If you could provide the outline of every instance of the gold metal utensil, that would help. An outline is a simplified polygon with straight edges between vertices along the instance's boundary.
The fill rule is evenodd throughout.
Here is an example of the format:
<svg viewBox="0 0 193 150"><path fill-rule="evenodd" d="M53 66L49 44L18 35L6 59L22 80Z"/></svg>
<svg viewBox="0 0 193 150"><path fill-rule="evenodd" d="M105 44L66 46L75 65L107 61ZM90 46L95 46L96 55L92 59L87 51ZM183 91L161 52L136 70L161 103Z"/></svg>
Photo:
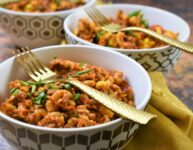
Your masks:
<svg viewBox="0 0 193 150"><path fill-rule="evenodd" d="M160 34L148 29L139 27L128 27L124 28L117 24L113 23L106 18L96 7L92 6L93 7L86 8L85 10L87 14L88 14L91 19L99 25L101 26L102 30L114 33L122 31L139 31L143 32L168 44L186 52L193 54L193 45L186 43L178 41L174 39L172 39L161 34Z"/></svg>
<svg viewBox="0 0 193 150"><path fill-rule="evenodd" d="M4 5L9 3L21 1L19 0L0 0L0 5Z"/></svg>
<svg viewBox="0 0 193 150"><path fill-rule="evenodd" d="M108 95L90 87L78 81L71 78L63 79L65 78L60 79L54 78L57 76L56 73L51 70L39 60L39 58L33 53L32 53L30 49L26 48L22 48L21 51L19 50L13 52L16 57L18 61L23 67L26 71L29 76L36 81L40 81L40 79L42 83L50 83L58 81L66 82L78 88L100 103L113 111L121 116L125 118L141 124L145 124L150 120L156 116L152 114L139 110L135 109L135 108L124 103ZM54 79L49 79L52 78Z"/></svg>

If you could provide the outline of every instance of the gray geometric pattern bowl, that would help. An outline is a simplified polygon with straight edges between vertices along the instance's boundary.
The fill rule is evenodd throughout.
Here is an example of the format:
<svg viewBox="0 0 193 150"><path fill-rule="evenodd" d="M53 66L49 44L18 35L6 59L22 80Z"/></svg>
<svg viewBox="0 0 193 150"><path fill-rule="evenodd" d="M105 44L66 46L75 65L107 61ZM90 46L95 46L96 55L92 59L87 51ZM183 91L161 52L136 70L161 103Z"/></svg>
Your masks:
<svg viewBox="0 0 193 150"><path fill-rule="evenodd" d="M44 46L53 45L59 44L62 38L64 38L63 21L68 15L80 9L89 7L95 4L95 0L86 0L86 4L83 6L73 9L55 12L43 13L30 13L18 12L9 10L2 8L0 8L0 26L5 30L7 34L12 40L16 45L21 47L28 46L32 48L40 47Z"/></svg>
<svg viewBox="0 0 193 150"><path fill-rule="evenodd" d="M89 18L87 14L83 11L79 11L72 14L68 16L64 22L64 27L66 35L67 42L70 44L75 44L90 45L99 47L110 50L117 51L131 57L140 63L146 70L151 71L159 71L166 72L170 70L175 64L179 58L181 53L179 50L173 47L167 46L149 49L137 49L135 50L131 49L129 50L125 49L121 49L106 47L94 44L90 42L84 40L78 37L73 33L77 27L77 23L79 19L84 18ZM177 33L179 33L179 40L185 42L183 41L187 41L190 34L190 28L186 22L181 18L167 11L147 6L140 5L124 4L117 4L113 5L107 5L99 6L98 8L104 15L108 17L112 17L116 16L116 12L120 10L122 10L127 14L130 12L137 10L141 10L144 15L144 17L148 20L150 24L158 24L162 26L166 29L172 30L173 31Z"/></svg>
<svg viewBox="0 0 193 150"><path fill-rule="evenodd" d="M0 131L11 146L17 150L121 150L132 138L139 125L133 122L127 121L125 119L119 118L109 122L94 126L79 128L48 128L36 126L19 121L9 117L1 112L0 113ZM105 50L100 48L89 46L84 46L66 45L64 46L61 45L57 46L52 46L35 49L32 51L46 64L55 57L62 58L78 62L85 62L97 66L103 67L107 69L118 70L124 72L124 76L129 82L133 90L134 96L135 94L134 100L136 108L143 110L145 109L150 98L152 89L150 78L145 70L137 62L130 58L117 52ZM0 103L6 99L10 92L7 86L9 82L17 79L22 80L27 80L29 78L24 70L18 63L14 57L13 57L0 64L0 76L1 80L0 93Z"/></svg>
<svg viewBox="0 0 193 150"><path fill-rule="evenodd" d="M16 150L122 150L132 138L135 132L138 128L138 125L131 122L125 121L106 127L101 130L81 131L77 132L61 133L57 132L55 133L44 131L40 131L28 128L25 128L1 119L0 121L1 131L2 135L7 141L10 145L12 147Z"/></svg>
<svg viewBox="0 0 193 150"><path fill-rule="evenodd" d="M142 65L146 70L151 71L157 71L166 72L170 71L180 57L181 51L180 53L179 49L172 47L167 47L169 48L162 49L155 51L140 51L128 52L130 51L125 52L121 51L121 53L126 55L134 59ZM81 41L74 38L68 34L65 34L66 40L68 44L87 45L94 45L89 43L87 44L83 43L85 42L79 42ZM111 48L104 47L102 46L96 45L96 46L105 48L106 49L113 49Z"/></svg>

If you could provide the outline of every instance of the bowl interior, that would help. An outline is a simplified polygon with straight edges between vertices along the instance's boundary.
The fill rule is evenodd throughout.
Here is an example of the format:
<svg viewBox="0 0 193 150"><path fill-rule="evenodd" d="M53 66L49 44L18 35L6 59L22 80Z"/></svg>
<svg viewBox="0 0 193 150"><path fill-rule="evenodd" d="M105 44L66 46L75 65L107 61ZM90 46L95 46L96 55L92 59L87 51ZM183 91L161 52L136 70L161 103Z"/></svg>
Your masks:
<svg viewBox="0 0 193 150"><path fill-rule="evenodd" d="M124 4L117 4L113 5L106 5L97 7L99 8L99 9L105 16L113 18L116 14L117 11L122 10L127 14L133 11L137 10L141 10L144 15L144 18L147 19L150 25L157 24L158 24L164 27L165 29L170 30L174 32L179 33L179 40L182 41L187 41L188 38L190 34L190 29L187 23L181 18L176 15L164 10L147 6L140 5ZM67 18L64 24L64 27L66 31L66 33L78 40L86 44L88 44L91 42L88 42L77 37L73 34L74 31L77 27L77 23L79 19L84 18L89 18L87 14L82 10L81 11L74 13Z"/></svg>
<svg viewBox="0 0 193 150"><path fill-rule="evenodd" d="M7 9L0 7L0 11L5 12L3 13L8 13L17 15L28 16L46 16L55 15L59 15L63 14L64 15L68 15L75 11L75 10L79 9L83 9L87 7L92 7L90 6L94 5L96 0L85 0L85 5L84 5L70 9L58 11L52 12L46 12L42 13L38 12L37 13L25 12L19 12Z"/></svg>
<svg viewBox="0 0 193 150"><path fill-rule="evenodd" d="M149 99L151 92L151 83L148 75L144 69L135 61L121 54L111 51L104 50L85 46L51 46L53 47L40 48L34 51L43 62L47 63L55 57L63 58L78 62L85 62L94 65L103 67L107 69L113 69L118 70L124 72L125 78L128 80L134 91L135 99L135 103L138 109L144 109ZM27 75L15 59L16 58L11 58L1 64L0 65L0 72L4 72L0 74L1 81L0 92L0 102L4 101L9 94L8 85L9 81L18 79L25 80L29 77Z"/></svg>

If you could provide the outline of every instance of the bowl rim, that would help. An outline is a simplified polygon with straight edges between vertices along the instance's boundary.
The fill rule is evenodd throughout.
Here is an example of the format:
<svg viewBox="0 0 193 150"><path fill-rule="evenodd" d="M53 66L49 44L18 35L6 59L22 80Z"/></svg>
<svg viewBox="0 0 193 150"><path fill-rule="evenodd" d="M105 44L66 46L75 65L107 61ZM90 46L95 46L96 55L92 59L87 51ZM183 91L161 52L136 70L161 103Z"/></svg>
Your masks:
<svg viewBox="0 0 193 150"><path fill-rule="evenodd" d="M79 48L83 49L85 48L90 49L94 49L98 51L101 51L115 54L116 55L120 55L118 56L122 57L135 64L138 69L140 69L141 72L143 72L144 76L147 80L147 91L146 95L141 103L141 104L136 107L138 109L142 109L146 107L150 99L152 91L152 85L151 80L148 74L142 66L137 62L131 58L118 52L100 48L101 47L96 47L85 45L52 45L54 46L50 46L33 49L33 52L37 52L46 50L47 49L54 49L65 48L63 49L72 48ZM109 122L97 125L87 127L77 128L54 128L42 127L34 125L33 125L23 122L17 120L12 118L5 114L0 111L0 117L9 122L17 125L20 126L31 129L44 131L53 132L67 132L65 133L74 132L81 132L95 130L104 128L110 126L114 124L120 123L121 122L126 120L122 118L119 118ZM14 62L15 64L15 56L11 56L13 57L9 58L0 64L1 65L11 62Z"/></svg>
<svg viewBox="0 0 193 150"><path fill-rule="evenodd" d="M75 12L71 14L64 20L63 27L65 31L65 34L69 36L74 38L77 41L83 43L87 45L96 46L94 47L98 46L102 48L103 48L116 51L123 53L127 53L127 52L131 53L142 52L150 52L161 51L166 49L170 49L171 46L169 45L153 48L137 49L129 49L113 48L105 46L103 46L93 43L87 41L80 38L73 33L70 29L68 25L73 16L77 15L78 13L78 12ZM107 4L99 6L96 7L99 8L106 8L108 9L110 7L119 7L120 9L123 7L130 7L141 8L141 7L145 8L150 9L157 12L160 11L171 16L173 16L177 18L182 22L185 24L187 30L186 33L187 33L186 36L182 37L180 41L183 42L187 41L189 39L190 35L190 27L186 21L181 17L169 11L162 9L150 6L137 4L127 4L117 3L115 4ZM82 11L83 10L79 10L79 12Z"/></svg>
<svg viewBox="0 0 193 150"><path fill-rule="evenodd" d="M62 15L66 14L66 15L70 14L79 9L83 9L87 7L89 7L95 4L96 0L88 0L85 5L84 5L71 9L64 10L52 12L47 12L43 13L39 12L37 13L23 12L19 12L11 10L1 7L0 8L0 12L2 12L15 15L30 16L47 16L58 15Z"/></svg>

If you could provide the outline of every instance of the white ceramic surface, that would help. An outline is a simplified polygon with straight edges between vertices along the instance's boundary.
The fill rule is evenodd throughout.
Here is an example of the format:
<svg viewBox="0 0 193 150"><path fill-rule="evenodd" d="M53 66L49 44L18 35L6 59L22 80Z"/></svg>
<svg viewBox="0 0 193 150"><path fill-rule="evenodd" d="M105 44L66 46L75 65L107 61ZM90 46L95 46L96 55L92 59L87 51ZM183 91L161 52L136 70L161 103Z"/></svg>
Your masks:
<svg viewBox="0 0 193 150"><path fill-rule="evenodd" d="M95 126L88 127L82 128L59 129L55 129L40 127L24 123L11 118L0 112L0 125L3 135L13 147L22 148L31 148L35 150L61 150L62 146L66 150L95 150L104 148L109 149L116 148L114 149L118 150L125 146L132 137L134 135L134 131L138 128L138 125L120 118L110 122ZM126 56L116 52L103 49L99 48L95 48L90 46L51 46L33 50L43 62L47 63L55 57L60 57L79 62L86 62L93 65L101 66L107 69L115 69L124 72L125 77L129 82L133 89L135 97L135 104L138 109L145 109L150 97L151 93L151 82L149 77L146 71L136 62L132 59ZM15 57L13 57L0 64L0 73L1 82L0 91L0 100L3 101L8 95L8 88L7 86L10 80L20 79L24 80L28 77L16 60Z"/></svg>
<svg viewBox="0 0 193 150"><path fill-rule="evenodd" d="M173 66L177 61L180 55L180 54L179 50L173 47L166 46L157 48L147 49L120 49L100 46L89 42L82 39L73 34L74 31L77 27L77 23L79 19L84 18L88 18L87 14L83 11L79 11L74 13L67 17L64 23L64 28L66 32L66 36L68 43L73 44L77 44L90 45L102 47L106 49L113 50L120 52L126 55L130 56L140 63L146 70L153 71L157 71L157 70L165 72L171 69ZM150 25L157 24L158 24L162 26L166 29L170 30L174 32L179 33L179 40L184 42L187 41L190 35L190 28L186 22L183 19L176 15L167 11L152 7L142 5L124 4L115 4L113 5L105 5L97 7L99 8L99 9L105 16L109 17L113 17L117 14L115 13L119 10L123 10L126 14L127 13L137 10L141 10L144 15L144 18L147 19Z"/></svg>
<svg viewBox="0 0 193 150"><path fill-rule="evenodd" d="M64 19L70 14L78 10L86 8L91 6L95 4L95 0L85 0L86 4L82 6L72 9L62 11L43 13L33 13L19 12L13 11L6 9L0 7L0 26L2 26L6 32L7 34L12 40L15 44L21 47L28 46L32 48L59 44L64 37L63 22Z"/></svg>

